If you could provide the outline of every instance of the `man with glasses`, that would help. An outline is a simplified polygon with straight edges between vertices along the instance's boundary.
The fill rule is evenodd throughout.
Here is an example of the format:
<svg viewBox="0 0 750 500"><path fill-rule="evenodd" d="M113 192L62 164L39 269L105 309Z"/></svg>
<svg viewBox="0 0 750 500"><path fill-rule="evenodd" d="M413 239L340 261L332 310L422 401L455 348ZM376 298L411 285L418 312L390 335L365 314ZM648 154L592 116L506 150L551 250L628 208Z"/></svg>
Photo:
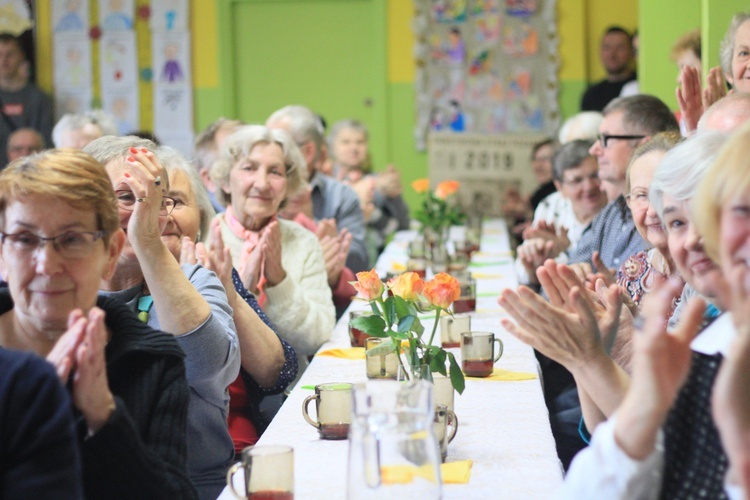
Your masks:
<svg viewBox="0 0 750 500"><path fill-rule="evenodd" d="M602 189L607 195L609 203L598 215L583 235L578 245L570 254L570 263L584 263L579 269L588 270L586 266L591 264L594 251L598 251L602 263L608 268L618 269L629 256L646 249L648 245L637 232L624 196L627 167L635 149L655 134L666 131L679 131L678 123L667 106L655 96L638 95L615 99L603 111L604 118L600 126L598 138L589 151L597 158Z"/></svg>

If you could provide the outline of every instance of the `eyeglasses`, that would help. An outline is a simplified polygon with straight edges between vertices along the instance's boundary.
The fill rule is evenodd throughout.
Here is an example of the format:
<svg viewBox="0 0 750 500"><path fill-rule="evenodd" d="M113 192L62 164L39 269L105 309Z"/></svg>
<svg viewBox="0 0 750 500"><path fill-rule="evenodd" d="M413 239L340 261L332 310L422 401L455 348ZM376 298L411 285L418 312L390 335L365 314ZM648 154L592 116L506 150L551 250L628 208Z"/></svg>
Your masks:
<svg viewBox="0 0 750 500"><path fill-rule="evenodd" d="M107 231L97 231L93 232L77 231L69 231L54 237L43 237L30 232L24 232L9 234L0 232L0 240L4 245L7 243L10 250L18 254L25 255L32 253L46 244L46 242L51 242L55 250L61 257L69 259L78 259L88 257L90 254L96 241L107 235Z"/></svg>
<svg viewBox="0 0 750 500"><path fill-rule="evenodd" d="M124 190L117 190L116 194L118 206L122 209L128 211L133 211L136 202L136 198L132 191ZM172 212L178 203L173 197L163 196L160 212L164 212L166 216Z"/></svg>
<svg viewBox="0 0 750 500"><path fill-rule="evenodd" d="M562 181L564 185L565 184L575 187L581 185L587 178L590 182L598 184L600 181L598 172L595 172L587 176L578 176L566 179L564 177Z"/></svg>
<svg viewBox="0 0 750 500"><path fill-rule="evenodd" d="M630 140L641 139L647 136L645 135L618 135L598 134L597 139L604 149L608 147L608 141L612 139L619 140Z"/></svg>
<svg viewBox="0 0 750 500"><path fill-rule="evenodd" d="M625 197L629 204L633 206L638 208L642 208L647 206L650 204L648 191L638 191L629 193Z"/></svg>

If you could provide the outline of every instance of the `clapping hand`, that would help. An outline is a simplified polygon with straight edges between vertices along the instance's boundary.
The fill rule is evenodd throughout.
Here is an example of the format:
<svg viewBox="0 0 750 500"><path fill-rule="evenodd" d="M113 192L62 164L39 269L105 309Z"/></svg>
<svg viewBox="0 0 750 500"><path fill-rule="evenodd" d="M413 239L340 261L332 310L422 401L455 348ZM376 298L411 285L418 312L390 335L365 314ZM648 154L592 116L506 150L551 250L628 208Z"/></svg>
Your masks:
<svg viewBox="0 0 750 500"><path fill-rule="evenodd" d="M273 221L264 228L261 238L258 244L261 248L263 262L264 276L269 286L273 287L282 282L286 277L286 273L282 265L282 243L280 227L278 221Z"/></svg>

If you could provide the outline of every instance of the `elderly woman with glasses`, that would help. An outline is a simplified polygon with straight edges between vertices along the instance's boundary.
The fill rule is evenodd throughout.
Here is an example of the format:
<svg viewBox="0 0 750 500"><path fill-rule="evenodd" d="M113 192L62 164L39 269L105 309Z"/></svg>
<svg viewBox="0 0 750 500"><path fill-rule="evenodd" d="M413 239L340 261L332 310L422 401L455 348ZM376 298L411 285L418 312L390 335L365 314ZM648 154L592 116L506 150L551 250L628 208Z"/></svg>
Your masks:
<svg viewBox="0 0 750 500"><path fill-rule="evenodd" d="M181 154L169 147L160 147L156 151L170 179L169 196L175 200L175 207L162 234L162 239L175 257L183 264L194 264L198 261L218 274L226 290L229 304L232 308L240 345L241 357L240 376L229 386L230 404L228 419L229 430L235 445L235 453L239 455L245 447L255 444L268 423L260 408L260 404L264 397L281 393L297 376L297 357L291 345L276 335L267 317L260 307L255 297L244 288L237 272L233 269L231 256L224 249L218 221L211 221L215 215L209 196L203 186L200 174ZM210 251L202 243L210 239L211 243Z"/></svg>
<svg viewBox="0 0 750 500"><path fill-rule="evenodd" d="M101 283L105 293L126 303L149 325L172 334L186 354L187 379L191 389L188 417L188 468L193 482L202 498L216 498L225 484L225 473L234 456L232 441L227 429L227 418L229 397L226 388L237 377L240 361L237 335L224 288L215 274L199 265L180 266L161 237L176 202L164 194L169 191L169 181L151 141L129 136L122 137L106 136L87 144L85 150L105 166L117 196L119 223L127 237L123 251L112 274Z"/></svg>
<svg viewBox="0 0 750 500"><path fill-rule="evenodd" d="M307 357L313 355L323 343L329 339L334 326L335 312L320 244L314 234L298 224L277 218L278 210L305 184L300 172L305 171L304 159L297 145L286 131L255 125L240 128L227 138L219 157L211 172L219 200L228 207L219 217L222 239L230 251L243 283L247 289L259 296L259 302L274 325L278 334L293 346L297 354L301 373L307 365Z"/></svg>
<svg viewBox="0 0 750 500"><path fill-rule="evenodd" d="M112 278L126 238L118 223L117 202L105 169L89 155L73 150L51 150L15 161L0 174L0 263L8 288L0 289L0 347L34 352L52 362L61 381L69 387L82 430L80 442L86 498L141 497L192 498L196 496L187 471L185 447L189 389L185 377L184 354L173 337L141 323L130 309L114 299L96 296L100 281ZM34 446L33 440L23 444Z"/></svg>

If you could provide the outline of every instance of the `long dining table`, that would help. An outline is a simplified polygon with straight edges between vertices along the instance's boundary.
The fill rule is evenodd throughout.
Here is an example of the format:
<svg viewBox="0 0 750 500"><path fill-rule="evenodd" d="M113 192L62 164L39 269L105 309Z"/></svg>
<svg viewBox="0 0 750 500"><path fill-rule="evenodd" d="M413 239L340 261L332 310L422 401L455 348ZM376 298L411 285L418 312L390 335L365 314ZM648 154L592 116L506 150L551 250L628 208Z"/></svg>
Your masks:
<svg viewBox="0 0 750 500"><path fill-rule="evenodd" d="M472 330L491 331L504 342L504 354L495 364L495 368L536 375L531 379L507 381L468 379L463 394L455 396L454 408L459 421L458 432L448 447L447 461L472 460L469 483L442 485L442 496L447 499L486 498L521 499L548 498L562 482L563 472L555 448L543 395L540 370L532 349L505 331L499 320L506 314L497 304L497 297L504 288L517 286L507 227L502 219L484 220L480 250L473 255L469 268L476 281L477 306L472 315ZM294 448L295 494L296 499L344 499L347 491L348 441L320 440L317 430L303 420L302 407L304 399L313 393L309 387L326 382L365 382L365 361L316 355L257 445L288 445ZM404 231L397 234L378 259L376 269L381 276L402 269L407 260L408 242L417 237L415 231ZM350 347L347 311L337 323L330 339L318 352ZM367 309L367 303L355 300L349 310ZM434 319L422 319L426 331L431 331ZM451 238L460 237L462 228L451 229ZM220 498L234 498L226 488ZM451 349L460 363L460 348ZM434 342L440 343L439 333Z"/></svg>

